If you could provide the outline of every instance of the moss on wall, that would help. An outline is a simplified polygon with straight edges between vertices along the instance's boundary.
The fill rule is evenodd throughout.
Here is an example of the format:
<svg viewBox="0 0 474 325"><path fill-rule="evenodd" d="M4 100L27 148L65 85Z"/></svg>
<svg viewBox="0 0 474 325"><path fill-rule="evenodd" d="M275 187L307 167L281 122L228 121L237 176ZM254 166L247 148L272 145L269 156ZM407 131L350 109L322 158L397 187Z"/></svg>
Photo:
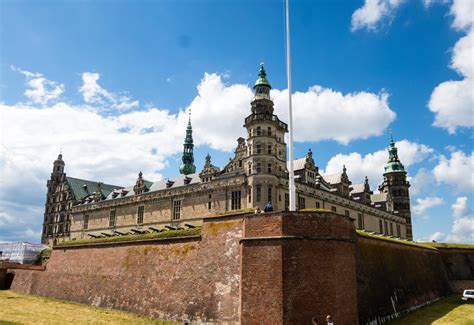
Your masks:
<svg viewBox="0 0 474 325"><path fill-rule="evenodd" d="M55 247L71 247L84 245L97 244L104 244L109 243L111 244L125 242L130 242L145 241L175 238L190 237L195 236L199 236L201 232L201 228L200 227L196 228L179 230L171 230L157 233L137 234L118 236L109 237L101 238L83 239L63 242L56 245Z"/></svg>

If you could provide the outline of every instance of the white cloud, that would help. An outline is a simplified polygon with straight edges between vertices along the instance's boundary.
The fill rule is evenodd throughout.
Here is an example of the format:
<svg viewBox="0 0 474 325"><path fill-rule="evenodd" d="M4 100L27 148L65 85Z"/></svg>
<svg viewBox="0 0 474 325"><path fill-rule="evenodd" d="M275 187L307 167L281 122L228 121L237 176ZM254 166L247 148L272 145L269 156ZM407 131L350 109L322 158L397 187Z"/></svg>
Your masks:
<svg viewBox="0 0 474 325"><path fill-rule="evenodd" d="M386 163L388 159L388 151L384 149L363 156L359 153L355 152L348 154L338 154L329 160L323 173L326 174L333 174L341 171L343 166L346 165L349 177L353 183L359 183L363 182L365 176L368 176L372 190L376 189L377 184L382 183L383 167ZM396 142L400 159L406 168L423 160L433 153L433 149L423 144L414 143L407 140Z"/></svg>
<svg viewBox="0 0 474 325"><path fill-rule="evenodd" d="M98 80L100 79L100 73L83 72L82 77L83 83L79 90L82 95L85 102L89 104L96 104L105 105L118 110L123 111L139 107L139 101L133 99L125 95L121 95L114 93L110 92L98 84Z"/></svg>
<svg viewBox="0 0 474 325"><path fill-rule="evenodd" d="M474 158L472 153L467 155L462 151L456 151L451 153L450 159L441 154L438 165L433 170L434 175L438 183L445 183L454 187L459 191L473 192L474 186Z"/></svg>
<svg viewBox="0 0 474 325"><path fill-rule="evenodd" d="M352 15L351 28L352 31L356 31L360 29L376 30L379 24L385 19L391 19L393 15L396 10L405 0L365 0L364 5L356 10Z"/></svg>
<svg viewBox="0 0 474 325"><path fill-rule="evenodd" d="M441 205L444 203L443 199L438 197L427 197L423 199L420 198L416 199L415 203L413 206L413 213L417 215L422 215L429 209L436 206Z"/></svg>
<svg viewBox="0 0 474 325"><path fill-rule="evenodd" d="M470 0L454 0L449 13L454 17L452 27L457 30L466 31L467 35L461 38L454 47L450 67L458 73L464 79L460 80L451 80L443 82L434 89L428 104L429 109L435 114L434 126L445 128L453 135L459 127L470 127L474 126L474 52L474 33L473 29L474 11L474 1Z"/></svg>
<svg viewBox="0 0 474 325"><path fill-rule="evenodd" d="M14 66L10 66L11 69L24 75L26 79L26 84L28 88L25 90L24 94L32 103L36 104L45 105L49 102L58 98L65 91L64 85L44 78L42 74L30 72Z"/></svg>
<svg viewBox="0 0 474 325"><path fill-rule="evenodd" d="M293 97L293 113L295 141L308 141L335 140L345 145L354 139L365 139L371 136L381 135L387 127L395 118L395 114L390 108L388 102L388 94L384 92L378 94L363 92L344 94L335 90L318 86L312 86L305 92L296 92ZM283 120L287 120L288 91L273 90L271 94L274 98L276 112Z"/></svg>
<svg viewBox="0 0 474 325"><path fill-rule="evenodd" d="M327 88L319 86L313 86L306 92L296 92L293 97L293 112L295 141L310 141L333 140L346 144L355 139L363 139L376 135L380 135L395 118L395 114L390 108L388 102L388 95L384 92L377 94L362 92L346 94ZM196 131L197 143L210 145L213 149L230 150L235 147L235 140L240 136L246 136L242 127L244 117L250 114L250 102L252 98L252 91L248 86L237 84L226 86L218 74L206 74L198 86L198 95L189 106L192 111L193 125ZM288 91L273 89L271 95L274 99L276 113L282 121L287 121L287 103ZM213 127L209 128L211 122Z"/></svg>
<svg viewBox="0 0 474 325"><path fill-rule="evenodd" d="M449 242L474 243L474 215L472 211L468 205L468 201L467 197L457 197L456 202L452 205L453 215L453 221L452 228L450 233L446 234L442 232L437 232L430 236L430 240Z"/></svg>
<svg viewBox="0 0 474 325"><path fill-rule="evenodd" d="M410 190L410 195L415 196L422 192L423 189L434 182L435 180L434 176L431 171L428 171L428 170L424 168L420 168L415 176L409 180L411 185Z"/></svg>

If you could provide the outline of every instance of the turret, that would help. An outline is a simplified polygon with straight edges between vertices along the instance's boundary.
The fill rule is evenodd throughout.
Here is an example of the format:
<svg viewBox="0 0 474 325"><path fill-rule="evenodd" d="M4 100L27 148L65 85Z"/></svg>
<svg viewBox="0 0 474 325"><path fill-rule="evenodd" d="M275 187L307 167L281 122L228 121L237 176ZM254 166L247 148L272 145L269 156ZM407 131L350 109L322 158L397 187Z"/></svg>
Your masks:
<svg viewBox="0 0 474 325"><path fill-rule="evenodd" d="M392 133L388 150L389 156L387 163L384 167L384 181L379 187L380 192L386 193L390 193L393 205L393 210L401 216L405 218L406 222L406 238L412 241L413 237L412 232L411 214L409 192L410 183L406 179L407 174L405 169L398 156L398 150L393 139Z"/></svg>
<svg viewBox="0 0 474 325"><path fill-rule="evenodd" d="M194 164L193 147L194 147L193 143L192 132L191 117L191 113L189 113L189 119L186 131L186 135L183 147L182 164L180 167L180 173L185 175L192 174L196 172L196 168Z"/></svg>

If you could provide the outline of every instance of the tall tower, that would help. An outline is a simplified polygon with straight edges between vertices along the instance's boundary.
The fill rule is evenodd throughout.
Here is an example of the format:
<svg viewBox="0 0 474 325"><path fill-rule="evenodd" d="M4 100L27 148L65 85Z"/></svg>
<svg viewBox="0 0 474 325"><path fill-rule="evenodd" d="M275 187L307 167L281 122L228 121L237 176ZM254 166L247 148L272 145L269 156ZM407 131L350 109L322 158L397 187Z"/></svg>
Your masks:
<svg viewBox="0 0 474 325"><path fill-rule="evenodd" d="M267 79L265 69L261 63L257 81L254 86L254 97L251 103L251 114L245 120L244 126L247 130L247 145L248 151L243 163L248 182L248 206L258 207L263 208L268 201L271 201L275 210L282 210L284 209L281 197L288 192L288 188L284 188L280 182L280 177L285 177L286 173L286 145L284 141L284 135L288 130L287 125L279 120L277 116L273 114L274 110L274 104L270 96L271 85Z"/></svg>
<svg viewBox="0 0 474 325"><path fill-rule="evenodd" d="M394 211L398 211L399 215L406 219L406 236L408 240L413 240L412 230L411 215L409 191L410 184L406 179L406 172L403 165L400 161L398 155L398 150L394 142L392 133L389 148L389 158L387 163L384 168L384 179L383 184L378 187L381 193L390 193L393 203Z"/></svg>
<svg viewBox="0 0 474 325"><path fill-rule="evenodd" d="M45 205L45 209L43 226L42 237L42 243L49 244L53 244L48 240L48 236L52 241L56 235L56 225L58 221L57 213L59 209L60 204L58 204L59 198L58 194L60 190L60 186L65 179L66 174L64 172L65 163L62 158L61 152L56 159L53 164L53 169L51 175L50 180L47 181L47 193Z"/></svg>
<svg viewBox="0 0 474 325"><path fill-rule="evenodd" d="M191 117L191 113L189 113L189 119L186 131L186 136L184 142L183 148L182 163L180 167L180 173L185 175L192 174L196 172L196 168L194 164L193 149L194 145L193 144L192 132Z"/></svg>

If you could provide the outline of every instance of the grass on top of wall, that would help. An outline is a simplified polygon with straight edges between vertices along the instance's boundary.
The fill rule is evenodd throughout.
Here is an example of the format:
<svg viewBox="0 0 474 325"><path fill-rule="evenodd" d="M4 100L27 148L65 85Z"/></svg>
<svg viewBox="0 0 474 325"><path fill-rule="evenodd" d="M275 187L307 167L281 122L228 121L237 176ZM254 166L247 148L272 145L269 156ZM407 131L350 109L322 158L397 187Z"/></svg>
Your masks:
<svg viewBox="0 0 474 325"><path fill-rule="evenodd" d="M256 208L245 208L243 209L231 210L229 211L217 212L212 216L226 216L228 215L239 214L254 213Z"/></svg>
<svg viewBox="0 0 474 325"><path fill-rule="evenodd" d="M106 243L113 243L122 242L137 241L157 239L162 239L183 237L196 236L200 235L201 231L201 227L196 228L177 230L171 230L160 232L155 232L144 234L132 234L128 235L99 238L83 239L67 241L58 244L54 247L63 247L81 245L85 244Z"/></svg>
<svg viewBox="0 0 474 325"><path fill-rule="evenodd" d="M428 245L432 247L438 248L457 249L474 249L474 244L470 244L452 243L445 243L429 242L425 242L422 244Z"/></svg>
<svg viewBox="0 0 474 325"><path fill-rule="evenodd" d="M333 212L331 211L326 209L320 208L306 208L304 209L299 210L296 212L315 212L319 213L323 212L324 213Z"/></svg>
<svg viewBox="0 0 474 325"><path fill-rule="evenodd" d="M437 250L436 248L426 244L427 243L421 243L403 240L392 238L387 237L368 233L362 230L356 230L357 234L358 235L362 237L371 238L384 241L400 244L422 248L433 250Z"/></svg>

